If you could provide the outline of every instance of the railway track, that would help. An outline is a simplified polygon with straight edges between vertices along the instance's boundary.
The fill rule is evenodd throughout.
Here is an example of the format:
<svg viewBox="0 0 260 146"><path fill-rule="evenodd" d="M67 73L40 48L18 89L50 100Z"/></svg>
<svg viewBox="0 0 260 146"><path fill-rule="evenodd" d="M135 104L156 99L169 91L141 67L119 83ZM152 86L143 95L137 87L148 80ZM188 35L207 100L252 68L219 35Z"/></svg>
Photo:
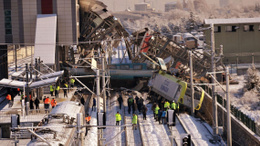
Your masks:
<svg viewBox="0 0 260 146"><path fill-rule="evenodd" d="M126 133L125 135L126 137L126 145L129 146L137 145L138 146L144 146L143 140L142 138L142 134L140 128L140 121L138 117L137 124L137 129L135 130L133 130L133 128L129 126L126 126L126 131L125 129ZM124 124L127 125L131 125L132 123L132 115L128 113L127 107L125 107L124 110Z"/></svg>

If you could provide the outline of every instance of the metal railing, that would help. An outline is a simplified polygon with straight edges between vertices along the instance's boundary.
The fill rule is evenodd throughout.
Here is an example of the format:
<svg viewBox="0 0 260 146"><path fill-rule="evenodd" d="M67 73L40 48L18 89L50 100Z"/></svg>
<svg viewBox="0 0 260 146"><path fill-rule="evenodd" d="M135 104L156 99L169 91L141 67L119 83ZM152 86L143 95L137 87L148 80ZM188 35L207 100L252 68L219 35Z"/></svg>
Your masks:
<svg viewBox="0 0 260 146"><path fill-rule="evenodd" d="M240 121L247 127L259 136L260 136L260 124L259 124L255 121L252 119L247 115L240 110L236 108L236 107L231 104L230 106L231 110L231 114L237 118L235 119L238 119ZM223 101L224 103L224 107L226 107L226 101L221 95L217 94L216 93L217 98L217 102L222 105L223 105ZM212 95L212 89L209 87L205 85L200 86L210 95Z"/></svg>

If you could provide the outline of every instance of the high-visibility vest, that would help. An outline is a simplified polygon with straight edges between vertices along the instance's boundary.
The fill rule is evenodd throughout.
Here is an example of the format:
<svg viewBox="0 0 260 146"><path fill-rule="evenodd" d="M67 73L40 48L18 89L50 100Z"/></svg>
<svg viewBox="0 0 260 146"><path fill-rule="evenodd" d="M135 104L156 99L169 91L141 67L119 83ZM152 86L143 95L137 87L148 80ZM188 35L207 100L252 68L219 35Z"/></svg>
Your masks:
<svg viewBox="0 0 260 146"><path fill-rule="evenodd" d="M73 79L71 79L70 82L72 84L74 84L75 80Z"/></svg>
<svg viewBox="0 0 260 146"><path fill-rule="evenodd" d="M158 112L160 108L157 106L155 109L155 114L158 114Z"/></svg>
<svg viewBox="0 0 260 146"><path fill-rule="evenodd" d="M44 104L49 104L50 103L50 99L48 98L46 98L44 102Z"/></svg>
<svg viewBox="0 0 260 146"><path fill-rule="evenodd" d="M176 108L176 103L174 101L171 105L171 107L174 111Z"/></svg>
<svg viewBox="0 0 260 146"><path fill-rule="evenodd" d="M89 117L85 117L86 122L89 122L91 120L91 116L87 116Z"/></svg>
<svg viewBox="0 0 260 146"><path fill-rule="evenodd" d="M137 124L137 115L134 115L132 120L132 124Z"/></svg>
<svg viewBox="0 0 260 146"><path fill-rule="evenodd" d="M17 88L17 91L20 91L20 88Z"/></svg>
<svg viewBox="0 0 260 146"><path fill-rule="evenodd" d="M6 97L6 99L10 101L11 99L11 95L9 93Z"/></svg>
<svg viewBox="0 0 260 146"><path fill-rule="evenodd" d="M52 98L51 105L53 107L55 107L57 104L57 102L53 99Z"/></svg>
<svg viewBox="0 0 260 146"><path fill-rule="evenodd" d="M121 116L118 112L115 116L116 116L116 121L121 121Z"/></svg>
<svg viewBox="0 0 260 146"><path fill-rule="evenodd" d="M53 92L54 90L52 85L50 85L50 92Z"/></svg>
<svg viewBox="0 0 260 146"><path fill-rule="evenodd" d="M68 85L66 84L64 84L67 89L68 87Z"/></svg>
<svg viewBox="0 0 260 146"><path fill-rule="evenodd" d="M60 90L60 86L57 86L56 89L58 92Z"/></svg>
<svg viewBox="0 0 260 146"><path fill-rule="evenodd" d="M164 105L164 108L168 108L169 106L170 105L168 101L166 101Z"/></svg>

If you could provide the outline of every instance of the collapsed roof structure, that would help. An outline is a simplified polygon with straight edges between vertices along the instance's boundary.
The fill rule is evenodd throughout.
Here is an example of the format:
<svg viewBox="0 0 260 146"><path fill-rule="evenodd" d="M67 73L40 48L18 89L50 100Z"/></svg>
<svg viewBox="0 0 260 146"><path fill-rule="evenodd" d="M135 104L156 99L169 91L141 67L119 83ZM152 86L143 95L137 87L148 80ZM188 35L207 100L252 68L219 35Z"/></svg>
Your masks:
<svg viewBox="0 0 260 146"><path fill-rule="evenodd" d="M107 6L103 3L98 1L92 0L80 0L80 10L81 24L80 37L79 44L83 49L82 55L85 50L96 50L102 48L103 42L106 42L107 49L111 56L111 51L119 45L120 41L124 41L127 52L130 60L134 63L138 63L147 62L147 57L141 54L144 53L151 58L158 57L165 59L169 57L173 58L172 64L169 67L174 68L181 70L188 73L189 71L189 57L188 53L189 49L185 48L184 46L180 46L170 39L157 32L154 32L146 28L139 31L135 32L131 35L124 29L119 20L112 15L106 8ZM210 53L206 53L190 50L194 52L193 59L194 76L200 77L205 75L209 71L211 67L211 57Z"/></svg>

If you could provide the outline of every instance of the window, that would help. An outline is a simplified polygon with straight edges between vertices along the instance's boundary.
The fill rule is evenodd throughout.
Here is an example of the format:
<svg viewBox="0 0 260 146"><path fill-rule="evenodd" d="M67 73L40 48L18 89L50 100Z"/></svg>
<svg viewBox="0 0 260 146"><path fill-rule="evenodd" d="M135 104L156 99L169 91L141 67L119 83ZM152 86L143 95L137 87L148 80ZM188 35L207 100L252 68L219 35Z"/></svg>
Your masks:
<svg viewBox="0 0 260 146"><path fill-rule="evenodd" d="M12 34L12 29L5 29L5 34Z"/></svg>
<svg viewBox="0 0 260 146"><path fill-rule="evenodd" d="M245 32L249 31L249 25L244 25L244 30Z"/></svg>
<svg viewBox="0 0 260 146"><path fill-rule="evenodd" d="M249 25L249 31L254 31L254 25Z"/></svg>
<svg viewBox="0 0 260 146"><path fill-rule="evenodd" d="M11 23L5 23L5 28L7 29L11 29L12 27Z"/></svg>
<svg viewBox="0 0 260 146"><path fill-rule="evenodd" d="M6 10L4 11L5 17L5 34L12 34L12 29L11 14L11 10Z"/></svg>
<svg viewBox="0 0 260 146"><path fill-rule="evenodd" d="M250 31L254 31L254 25L244 25L244 31L246 32Z"/></svg>
<svg viewBox="0 0 260 146"><path fill-rule="evenodd" d="M215 33L220 32L221 32L221 26L214 26L214 31Z"/></svg>
<svg viewBox="0 0 260 146"><path fill-rule="evenodd" d="M108 68L111 69L117 69L116 65L109 65Z"/></svg>
<svg viewBox="0 0 260 146"><path fill-rule="evenodd" d="M235 26L226 26L226 32L236 32L237 29L239 29L239 27Z"/></svg>
<svg viewBox="0 0 260 146"><path fill-rule="evenodd" d="M232 30L232 26L226 26L226 32L231 32Z"/></svg>
<svg viewBox="0 0 260 146"><path fill-rule="evenodd" d="M51 0L41 0L41 6L42 14L53 14L53 1Z"/></svg>
<svg viewBox="0 0 260 146"><path fill-rule="evenodd" d="M136 70L142 70L142 65L133 65L133 69Z"/></svg>
<svg viewBox="0 0 260 146"><path fill-rule="evenodd" d="M129 68L129 65L122 65L121 64L120 69L125 70L129 70L130 66Z"/></svg>

